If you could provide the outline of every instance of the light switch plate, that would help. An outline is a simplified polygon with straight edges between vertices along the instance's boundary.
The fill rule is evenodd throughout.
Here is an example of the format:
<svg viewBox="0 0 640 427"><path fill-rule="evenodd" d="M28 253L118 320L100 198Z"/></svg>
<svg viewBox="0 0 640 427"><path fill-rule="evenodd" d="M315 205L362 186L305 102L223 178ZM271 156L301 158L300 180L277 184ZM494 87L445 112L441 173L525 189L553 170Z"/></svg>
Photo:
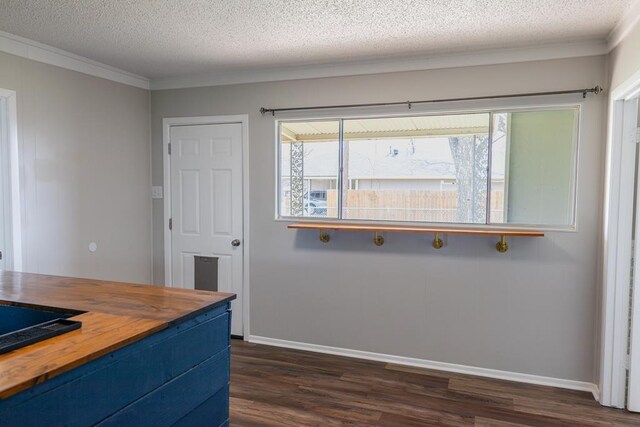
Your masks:
<svg viewBox="0 0 640 427"><path fill-rule="evenodd" d="M163 187L161 186L153 186L152 189L152 199L162 199L163 197Z"/></svg>

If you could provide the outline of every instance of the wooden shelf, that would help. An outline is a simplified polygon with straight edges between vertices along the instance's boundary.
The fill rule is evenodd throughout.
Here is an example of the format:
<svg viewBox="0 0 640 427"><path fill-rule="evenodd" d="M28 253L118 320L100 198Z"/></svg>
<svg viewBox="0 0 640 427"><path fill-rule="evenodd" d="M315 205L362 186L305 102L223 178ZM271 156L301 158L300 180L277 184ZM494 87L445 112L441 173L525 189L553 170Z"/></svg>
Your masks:
<svg viewBox="0 0 640 427"><path fill-rule="evenodd" d="M383 246L385 239L380 233L388 232L393 233L426 233L435 234L431 245L435 249L440 249L444 247L444 242L439 236L443 234L455 234L489 236L499 236L500 240L495 245L497 251L501 253L507 252L509 246L505 238L518 236L523 237L543 237L545 233L526 229L484 229L468 227L469 228L421 227L399 226L368 224L324 223L301 222L288 225L289 229L316 230L320 232L319 237L321 242L327 243L332 239L327 230L344 231L362 231L374 233L373 242L376 246Z"/></svg>
<svg viewBox="0 0 640 427"><path fill-rule="evenodd" d="M318 230L359 231L376 232L380 233L385 232L425 233L477 235L490 236L506 236L543 237L544 233L542 232L524 229L486 229L464 228L439 228L434 227L430 228L420 227L396 226L368 224L324 223L314 223L303 222L287 225L291 229Z"/></svg>

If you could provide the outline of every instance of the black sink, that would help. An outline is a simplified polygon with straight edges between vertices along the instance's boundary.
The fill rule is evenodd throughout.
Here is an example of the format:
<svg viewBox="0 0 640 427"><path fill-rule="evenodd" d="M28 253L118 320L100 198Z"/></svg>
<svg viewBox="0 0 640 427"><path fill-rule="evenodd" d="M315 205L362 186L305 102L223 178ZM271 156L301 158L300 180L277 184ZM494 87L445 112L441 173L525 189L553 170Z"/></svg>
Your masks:
<svg viewBox="0 0 640 427"><path fill-rule="evenodd" d="M81 322L66 319L81 313L52 308L32 308L20 306L4 305L0 305L0 354L8 352L76 329L81 328Z"/></svg>

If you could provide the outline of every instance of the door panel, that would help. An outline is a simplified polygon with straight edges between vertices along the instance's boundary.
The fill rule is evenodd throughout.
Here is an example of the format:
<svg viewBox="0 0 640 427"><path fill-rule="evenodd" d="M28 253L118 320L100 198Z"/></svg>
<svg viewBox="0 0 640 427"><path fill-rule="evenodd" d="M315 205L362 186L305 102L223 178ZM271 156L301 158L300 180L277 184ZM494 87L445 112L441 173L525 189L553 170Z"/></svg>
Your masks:
<svg viewBox="0 0 640 427"><path fill-rule="evenodd" d="M180 173L180 226L181 233L185 235L194 235L196 236L200 234L200 211L199 204L200 196L199 170L181 170Z"/></svg>
<svg viewBox="0 0 640 427"><path fill-rule="evenodd" d="M233 171L228 169L226 170L211 170L211 199L212 223L211 227L213 236L229 235L233 232L232 214L233 200L232 202L233 188Z"/></svg>
<svg viewBox="0 0 640 427"><path fill-rule="evenodd" d="M170 131L170 140L173 148L171 158L171 215L173 224L172 237L172 286L193 289L194 285L194 255L218 257L218 290L222 292L232 292L237 294L237 298L232 304L232 334L243 335L242 314L243 248L232 246L231 242L236 239L243 240L242 169L242 128L240 123L229 124L173 126Z"/></svg>

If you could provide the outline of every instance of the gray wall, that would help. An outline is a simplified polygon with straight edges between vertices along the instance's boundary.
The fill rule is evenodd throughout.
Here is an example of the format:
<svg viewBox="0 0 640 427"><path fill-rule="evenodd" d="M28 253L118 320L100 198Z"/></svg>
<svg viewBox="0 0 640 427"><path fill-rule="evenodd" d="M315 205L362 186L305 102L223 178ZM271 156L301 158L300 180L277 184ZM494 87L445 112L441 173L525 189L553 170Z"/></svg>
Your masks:
<svg viewBox="0 0 640 427"><path fill-rule="evenodd" d="M151 283L151 223L149 140L149 92L121 84L6 54L0 52L0 88L17 91L18 133L23 168L22 172L24 270L31 272ZM89 242L96 242L99 248L93 254L88 251Z"/></svg>
<svg viewBox="0 0 640 427"><path fill-rule="evenodd" d="M393 234L386 236L387 244L375 248L368 233L337 233L327 247L318 240L317 233L288 231L285 223L274 221L275 201L275 153L273 117L258 114L260 106L286 106L440 98L591 87L604 81L605 57L573 59L405 73L157 91L151 93L153 185L163 185L162 117L249 114L251 249L251 334L262 336L583 381L594 382L596 275L604 151L603 132L605 97L588 97L583 110L584 125L580 150L577 218L578 233L549 232L545 238L513 238L509 253L500 254L495 251L495 238L448 236L448 246L437 252L430 247L431 236ZM163 283L163 241L162 200L153 201L154 282Z"/></svg>

